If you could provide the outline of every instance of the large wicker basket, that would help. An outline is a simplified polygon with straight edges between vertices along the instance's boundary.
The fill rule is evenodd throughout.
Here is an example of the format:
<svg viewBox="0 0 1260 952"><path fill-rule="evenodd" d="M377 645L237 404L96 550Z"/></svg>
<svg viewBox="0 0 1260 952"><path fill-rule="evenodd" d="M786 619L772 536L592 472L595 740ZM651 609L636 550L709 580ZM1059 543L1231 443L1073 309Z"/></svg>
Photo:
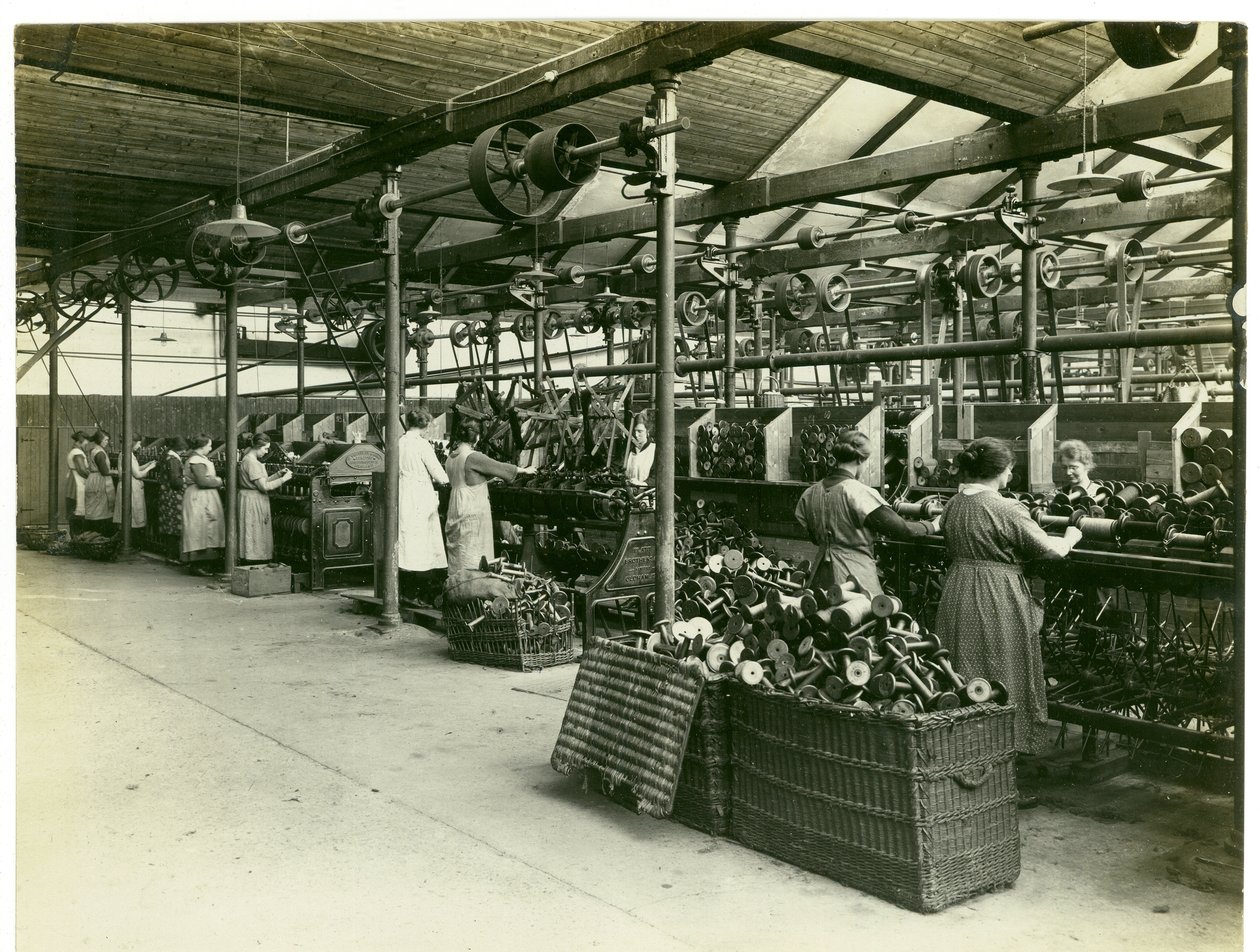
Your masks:
<svg viewBox="0 0 1260 952"><path fill-rule="evenodd" d="M77 539L72 537L69 543L71 554L77 557L97 561L113 561L117 556L121 546L121 537L117 536L107 538L88 540Z"/></svg>
<svg viewBox="0 0 1260 952"><path fill-rule="evenodd" d="M732 836L743 844L918 912L934 912L979 893L1014 883L1020 872L1020 848L1014 780L1014 708L985 704L903 719L736 686L731 690L732 798Z"/></svg>
<svg viewBox="0 0 1260 952"><path fill-rule="evenodd" d="M671 815L674 819L695 829L714 835L728 835L730 830L731 796L731 771L728 678L705 682L688 736L680 776Z"/></svg>
<svg viewBox="0 0 1260 952"><path fill-rule="evenodd" d="M457 604L446 599L443 606L443 618L450 656L454 660L525 671L569 663L575 660L571 619L545 626L527 628L521 615L514 606L510 613L501 617L486 615L479 603Z"/></svg>
<svg viewBox="0 0 1260 952"><path fill-rule="evenodd" d="M54 542L62 536L63 530L56 528L50 528L46 526L24 526L19 529L19 540L27 549L46 552L50 543Z"/></svg>

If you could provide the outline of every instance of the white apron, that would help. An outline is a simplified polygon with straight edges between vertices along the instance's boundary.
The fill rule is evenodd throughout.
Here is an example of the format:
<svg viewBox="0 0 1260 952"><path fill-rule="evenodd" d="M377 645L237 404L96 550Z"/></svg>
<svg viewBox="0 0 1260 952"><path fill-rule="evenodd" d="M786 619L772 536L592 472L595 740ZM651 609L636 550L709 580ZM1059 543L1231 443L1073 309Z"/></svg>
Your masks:
<svg viewBox="0 0 1260 952"><path fill-rule="evenodd" d="M400 472L399 485L399 513L398 568L404 571L420 572L446 568L448 564L438 510L439 500L433 482L447 483L447 478L438 462L431 445L416 429L404 434L399 441Z"/></svg>

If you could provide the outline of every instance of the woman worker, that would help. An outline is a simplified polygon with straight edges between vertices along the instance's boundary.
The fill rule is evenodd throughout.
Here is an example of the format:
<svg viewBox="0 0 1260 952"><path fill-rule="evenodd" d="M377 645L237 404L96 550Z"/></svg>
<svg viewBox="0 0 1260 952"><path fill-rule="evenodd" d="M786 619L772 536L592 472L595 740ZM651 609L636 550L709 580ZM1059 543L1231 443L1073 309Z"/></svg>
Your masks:
<svg viewBox="0 0 1260 952"><path fill-rule="evenodd" d="M430 573L447 569L447 559L438 510L439 500L434 484L449 485L449 480L445 471L438 461L432 445L422 431L432 423L432 416L426 409L407 411L404 419L406 431L399 441L399 534L398 565L400 573L400 591L410 599L420 596L420 581L416 573Z"/></svg>
<svg viewBox="0 0 1260 952"><path fill-rule="evenodd" d="M163 538L163 551L169 559L179 559L182 531L182 502L184 493L182 452L186 443L181 437L169 437L163 442L165 453L161 461L159 485L158 532Z"/></svg>
<svg viewBox="0 0 1260 952"><path fill-rule="evenodd" d="M985 436L973 441L956 456L962 481L957 494L947 503L941 518L949 566L936 616L936 630L956 669L967 676L1001 680L1017 708L1015 731L1017 752L1036 754L1044 743L1048 717L1040 645L1043 610L1028 588L1022 563L1036 559L1065 557L1081 538L1080 530L1070 526L1062 538L1048 536L1019 501L999 495L1011 478L1013 454L1003 441ZM1021 806L1035 806L1034 798L1023 798Z"/></svg>
<svg viewBox="0 0 1260 952"><path fill-rule="evenodd" d="M66 457L67 472L64 492L68 522L72 537L84 530L85 494L86 481L90 473L86 449L90 442L87 433L77 430L72 433L72 445Z"/></svg>
<svg viewBox="0 0 1260 952"><path fill-rule="evenodd" d="M262 460L270 449L271 439L264 433L253 434L249 448L244 453L239 465L237 554L240 563L267 562L273 558L274 544L269 493L290 480L293 474L286 467L270 477Z"/></svg>
<svg viewBox="0 0 1260 952"><path fill-rule="evenodd" d="M834 580L839 583L851 578L870 596L884 593L878 577L874 553L874 537L876 533L903 540L930 534L938 529L939 519L932 522L908 522L896 513L876 490L860 482L855 474L871 454L871 443L864 434L852 429L838 439L832 451L828 475L812 485L802 494L795 511L796 519L816 544L827 547Z"/></svg>
<svg viewBox="0 0 1260 952"><path fill-rule="evenodd" d="M1066 485L1062 488L1065 492L1079 489L1084 491L1086 495L1092 497L1100 487L1092 481L1090 474L1094 466L1094 459L1090 447L1081 440L1071 439L1060 442L1057 451L1058 458L1065 471Z"/></svg>
<svg viewBox="0 0 1260 952"><path fill-rule="evenodd" d="M480 424L475 420L463 419L459 423L446 465L446 471L451 487L446 530L447 554L450 572L479 568L482 559L494 560L491 508L487 485L491 478L515 479L518 474L533 474L537 468L530 466L520 467L494 460L472 448L480 438Z"/></svg>
<svg viewBox="0 0 1260 952"><path fill-rule="evenodd" d="M115 489L107 452L110 437L107 431L98 429L91 437L87 447L89 467L89 474L85 482L84 497L84 521L87 529L106 535L112 533L112 520L115 498Z"/></svg>
<svg viewBox="0 0 1260 952"><path fill-rule="evenodd" d="M224 480L216 475L214 464L208 457L212 444L212 438L208 434L200 433L188 438L189 454L183 466L183 480L181 561L189 564L191 570L203 575L210 575L210 569L202 564L216 562L222 558L225 541L225 521L219 490L224 484Z"/></svg>
<svg viewBox="0 0 1260 952"><path fill-rule="evenodd" d="M147 516L145 494L143 479L157 464L157 460L140 465L135 455L143 443L143 437L136 437L128 454L131 476L130 489L131 507L130 520L132 529L141 529L147 526ZM113 522L122 525L122 493L121 488L116 494L113 518ZM121 470L123 463L120 457L119 465Z"/></svg>
<svg viewBox="0 0 1260 952"><path fill-rule="evenodd" d="M649 441L648 429L643 418L639 417L635 422L632 429L630 446L625 467L626 480L632 485L645 486L651 481L656 449L655 443Z"/></svg>

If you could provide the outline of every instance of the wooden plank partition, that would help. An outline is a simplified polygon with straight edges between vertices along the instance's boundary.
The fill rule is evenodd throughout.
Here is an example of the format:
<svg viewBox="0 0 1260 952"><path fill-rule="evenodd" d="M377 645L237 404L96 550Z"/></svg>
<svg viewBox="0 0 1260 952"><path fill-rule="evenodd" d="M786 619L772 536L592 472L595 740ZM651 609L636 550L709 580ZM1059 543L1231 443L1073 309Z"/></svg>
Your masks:
<svg viewBox="0 0 1260 952"><path fill-rule="evenodd" d="M857 404L841 406L806 407L796 406L791 409L791 439L787 478L804 481L808 478L800 460L800 434L806 426L832 424L858 428L871 442L871 455L856 476L864 484L880 489L884 483L884 409L882 401L872 404Z"/></svg>
<svg viewBox="0 0 1260 952"><path fill-rule="evenodd" d="M1013 449L1016 459L1016 474L1010 488L1016 491L1043 492L1054 487L1052 466L1056 443L1058 405L1010 403L963 404L960 413L955 405L947 405L941 419L941 435L938 445L937 459L952 458L970 441L981 436L995 437L1007 441Z"/></svg>
<svg viewBox="0 0 1260 952"><path fill-rule="evenodd" d="M1173 484L1180 492L1180 469L1181 461L1180 434L1186 427L1199 425L1201 403L1130 402L1126 403L1064 403L1059 405L1058 440L1080 439L1090 446L1095 462L1092 478L1100 480L1134 480ZM1052 472L1057 483L1061 483L1064 473L1055 453Z"/></svg>
<svg viewBox="0 0 1260 952"><path fill-rule="evenodd" d="M680 407L675 409L675 459L676 473L694 477L698 476L696 444L698 428L704 423L713 422L714 409L701 407Z"/></svg>

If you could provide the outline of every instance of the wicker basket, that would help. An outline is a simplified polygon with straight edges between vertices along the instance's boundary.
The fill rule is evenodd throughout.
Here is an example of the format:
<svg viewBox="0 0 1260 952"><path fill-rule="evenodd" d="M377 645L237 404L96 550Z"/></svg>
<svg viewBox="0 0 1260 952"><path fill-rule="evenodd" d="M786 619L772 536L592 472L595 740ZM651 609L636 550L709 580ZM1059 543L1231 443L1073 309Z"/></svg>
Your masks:
<svg viewBox="0 0 1260 952"><path fill-rule="evenodd" d="M63 530L56 528L50 528L46 526L24 526L19 529L19 542L29 549L46 552L50 543L61 537Z"/></svg>
<svg viewBox="0 0 1260 952"><path fill-rule="evenodd" d="M110 538L86 541L79 539L71 538L69 545L71 554L77 557L97 561L114 561L120 549L121 538L117 537Z"/></svg>
<svg viewBox="0 0 1260 952"><path fill-rule="evenodd" d="M443 618L450 656L454 660L525 671L569 663L575 660L571 618L539 629L525 629L520 615L514 608L511 614L501 617L487 616L474 626L469 625L484 613L479 603L455 604L448 599L443 602Z"/></svg>
<svg viewBox="0 0 1260 952"><path fill-rule="evenodd" d="M985 704L908 718L856 711L825 702L806 702L737 685L731 691L732 795L732 835L743 844L918 912L934 912L979 893L1014 883L1021 869L1014 778L1014 708Z"/></svg>
<svg viewBox="0 0 1260 952"><path fill-rule="evenodd" d="M728 679L706 681L689 733L678 786L671 815L677 821L712 835L728 835L730 830L731 790L730 742Z"/></svg>

